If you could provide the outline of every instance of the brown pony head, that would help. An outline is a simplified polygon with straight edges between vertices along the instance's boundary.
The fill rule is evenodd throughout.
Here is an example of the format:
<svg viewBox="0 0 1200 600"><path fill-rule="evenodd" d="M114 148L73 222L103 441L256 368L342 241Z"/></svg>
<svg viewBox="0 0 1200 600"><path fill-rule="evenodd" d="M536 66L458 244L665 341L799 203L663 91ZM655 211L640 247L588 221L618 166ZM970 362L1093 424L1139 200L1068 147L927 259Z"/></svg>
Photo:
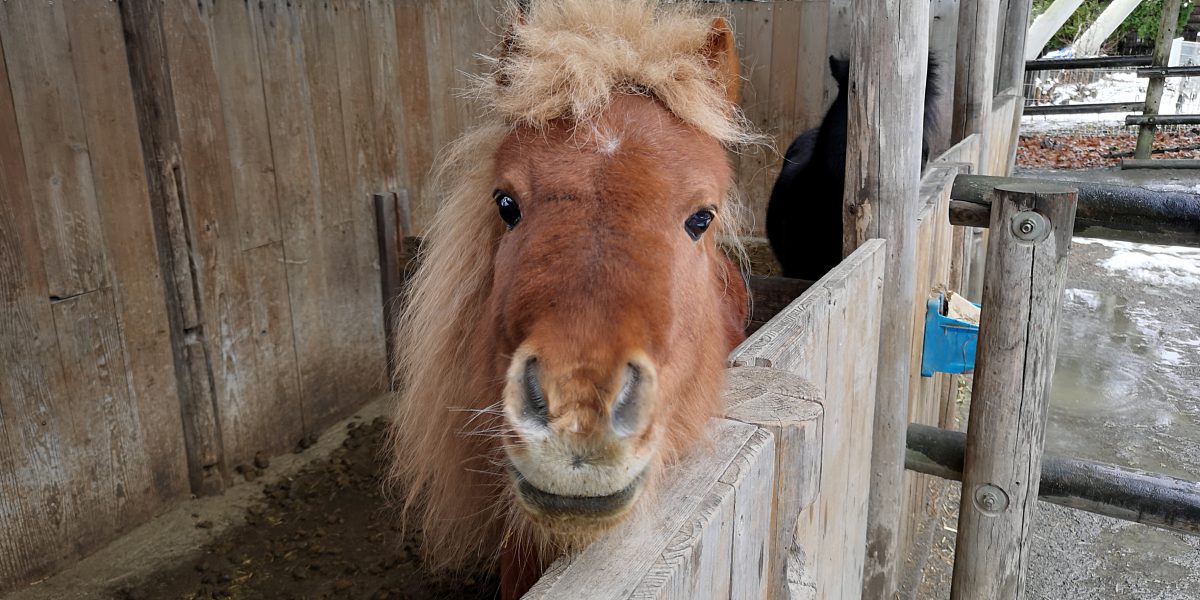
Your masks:
<svg viewBox="0 0 1200 600"><path fill-rule="evenodd" d="M399 330L401 399L394 430L394 475L407 490L405 513L418 515L435 562L454 564L495 555L502 541L513 538L561 546L586 541L627 514L651 486L661 466L703 438L705 420L720 413L724 358L742 336L747 299L740 273L717 246L717 234L736 234L738 207L733 201L726 146L752 141L736 107L738 78L732 35L724 19L703 16L691 6L661 6L649 0L542 0L515 22L493 74L480 80L478 94L491 110L492 122L463 137L451 152L442 178L454 184L426 236L422 264L411 282Z"/></svg>

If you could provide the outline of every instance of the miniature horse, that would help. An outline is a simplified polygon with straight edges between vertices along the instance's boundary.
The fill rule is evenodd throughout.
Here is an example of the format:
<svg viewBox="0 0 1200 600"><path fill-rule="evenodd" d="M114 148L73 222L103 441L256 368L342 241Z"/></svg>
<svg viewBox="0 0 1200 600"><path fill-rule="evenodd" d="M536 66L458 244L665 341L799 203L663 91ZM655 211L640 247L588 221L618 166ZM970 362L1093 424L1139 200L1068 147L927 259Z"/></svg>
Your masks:
<svg viewBox="0 0 1200 600"><path fill-rule="evenodd" d="M490 121L455 143L440 176L452 185L425 236L421 266L410 281L396 336L405 344L398 362L399 404L393 429L393 480L405 493L402 515L423 530L425 553L434 566L468 567L500 558L502 597L515 599L531 586L549 561L584 544L625 517L651 494L664 466L704 439L707 419L720 414L725 356L742 339L748 299L740 271L718 248L716 234L736 235L738 208L730 198L731 174L726 148L756 141L737 108L738 72L733 36L724 19L704 16L695 5L644 0L544 0L518 11L492 76L479 80L475 95L486 104Z"/></svg>
<svg viewBox="0 0 1200 600"><path fill-rule="evenodd" d="M810 280L818 279L843 260L843 200L846 164L848 104L849 61L831 56L829 60L831 72L838 85L839 93L824 118L820 127L806 131L796 138L787 150L780 174L773 188L767 211L766 228L772 249L786 277ZM941 94L937 83L939 66L932 54L929 58L924 107L922 169L928 158L929 146L938 128L936 104Z"/></svg>

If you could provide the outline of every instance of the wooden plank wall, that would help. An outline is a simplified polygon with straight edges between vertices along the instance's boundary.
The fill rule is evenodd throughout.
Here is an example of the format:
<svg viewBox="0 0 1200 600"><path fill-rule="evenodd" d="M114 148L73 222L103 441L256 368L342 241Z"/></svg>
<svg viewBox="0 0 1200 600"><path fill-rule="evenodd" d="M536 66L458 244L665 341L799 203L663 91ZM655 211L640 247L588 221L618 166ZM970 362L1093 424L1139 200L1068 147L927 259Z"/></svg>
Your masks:
<svg viewBox="0 0 1200 600"><path fill-rule="evenodd" d="M801 515L796 527L796 540L808 562L804 569L813 574L813 580L803 584L814 591L812 597L833 600L861 597L865 549L867 497L871 454L870 441L874 414L878 342L885 241L870 240L743 343L730 355L730 365L770 367L801 376L823 394L822 453L821 479L818 497Z"/></svg>
<svg viewBox="0 0 1200 600"><path fill-rule="evenodd" d="M192 493L214 493L231 483L239 464L292 449L298 441L325 428L387 387L382 301L371 195L376 192L406 193L426 221L437 203L423 193L436 152L472 121L474 115L457 96L480 53L495 44L493 0L332 0L328 2L167 0L152 2L0 2L0 396L0 578L0 591L51 572Z"/></svg>
<svg viewBox="0 0 1200 600"><path fill-rule="evenodd" d="M771 190L782 164L783 153L794 138L805 130L819 126L822 118L837 94L837 86L829 72L828 56L847 57L850 49L850 0L780 0L771 2L730 2L728 6L739 49L744 84L742 107L748 119L771 140L771 147L752 149L734 158L735 180L753 219L750 235L765 236L765 213Z"/></svg>
<svg viewBox="0 0 1200 600"><path fill-rule="evenodd" d="M8 3L0 3L0 232L0 523L0 591L19 579L32 579L155 513L165 503L188 494L180 414L165 306L128 68L125 63L117 4L104 2Z"/></svg>

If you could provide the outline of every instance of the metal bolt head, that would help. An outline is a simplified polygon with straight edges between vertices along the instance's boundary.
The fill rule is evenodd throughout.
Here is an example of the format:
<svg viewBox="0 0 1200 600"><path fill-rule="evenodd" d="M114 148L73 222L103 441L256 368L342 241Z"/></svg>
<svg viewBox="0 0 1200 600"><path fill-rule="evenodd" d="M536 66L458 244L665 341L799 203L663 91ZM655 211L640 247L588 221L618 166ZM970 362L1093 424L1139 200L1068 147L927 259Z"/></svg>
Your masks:
<svg viewBox="0 0 1200 600"><path fill-rule="evenodd" d="M986 484L977 488L974 495L975 506L982 512L987 515L994 516L1002 512L1008 507L1009 501L1008 495L1000 488L991 484Z"/></svg>
<svg viewBox="0 0 1200 600"><path fill-rule="evenodd" d="M1011 223L1011 229L1014 236L1019 240L1029 242L1038 242L1048 236L1050 229L1050 224L1047 218L1040 213L1030 210L1020 212L1013 216Z"/></svg>

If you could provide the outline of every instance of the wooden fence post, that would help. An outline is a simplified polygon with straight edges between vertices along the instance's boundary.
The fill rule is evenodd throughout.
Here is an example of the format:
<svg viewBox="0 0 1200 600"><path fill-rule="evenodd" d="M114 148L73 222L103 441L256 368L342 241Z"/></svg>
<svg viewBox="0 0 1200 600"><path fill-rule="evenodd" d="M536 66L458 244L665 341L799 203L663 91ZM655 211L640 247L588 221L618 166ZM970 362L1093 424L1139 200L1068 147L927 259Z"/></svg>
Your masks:
<svg viewBox="0 0 1200 600"><path fill-rule="evenodd" d="M927 71L929 2L902 0L874 0L852 3L854 27L849 106L843 240L845 256L872 237L887 240L874 419L862 589L862 598L892 600L897 588L896 565L904 563L899 551L904 484L903 461L908 410L908 396L916 291L921 139L912 133L922 131L924 93ZM863 543L863 540L846 539L845 544Z"/></svg>
<svg viewBox="0 0 1200 600"><path fill-rule="evenodd" d="M1166 0L1160 24L1159 34L1153 55L1152 65L1158 67L1166 66L1174 36L1176 31L1181 4L1181 0ZM1148 82L1145 105L1143 115L1158 115L1166 77L1151 77ZM1156 125L1143 123L1140 127L1135 152L1135 159L1150 159Z"/></svg>
<svg viewBox="0 0 1200 600"><path fill-rule="evenodd" d="M1073 189L1045 183L1019 183L996 188L992 206L980 330L965 457L958 533L951 600L1018 599L1024 594L1026 563L1037 498L1049 394L1055 361L1058 318L1073 227L1077 192Z"/></svg>

